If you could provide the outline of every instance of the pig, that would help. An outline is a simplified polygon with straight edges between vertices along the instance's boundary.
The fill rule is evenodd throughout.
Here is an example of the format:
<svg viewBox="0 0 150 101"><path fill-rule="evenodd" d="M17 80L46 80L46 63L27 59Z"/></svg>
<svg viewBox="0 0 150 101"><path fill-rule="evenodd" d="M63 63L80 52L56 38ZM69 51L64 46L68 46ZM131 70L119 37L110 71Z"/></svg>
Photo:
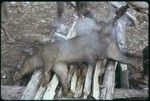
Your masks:
<svg viewBox="0 0 150 101"><path fill-rule="evenodd" d="M18 80L24 77L24 75L25 75L34 71L34 69L41 68L42 68L43 72L42 82L42 86L46 86L49 82L50 72L51 70L55 72L61 82L61 84L63 88L63 92L67 94L68 89L67 78L66 73L64 68L60 68L56 66L53 65L56 63L63 63L67 64L72 63L79 63L86 62L93 66L94 69L95 64L98 59L110 59L123 63L128 64L138 69L137 67L142 66L141 62L142 60L142 56L135 54L121 52L117 43L115 36L113 36L111 32L112 28L115 23L126 11L128 7L127 5L122 7L121 7L119 11L116 12L117 16L110 21L98 31L94 31L89 33L76 36L70 39L59 42L54 42L45 44L39 49L38 53L31 56L23 63L22 68L21 68L16 72L14 76L14 80Z"/></svg>

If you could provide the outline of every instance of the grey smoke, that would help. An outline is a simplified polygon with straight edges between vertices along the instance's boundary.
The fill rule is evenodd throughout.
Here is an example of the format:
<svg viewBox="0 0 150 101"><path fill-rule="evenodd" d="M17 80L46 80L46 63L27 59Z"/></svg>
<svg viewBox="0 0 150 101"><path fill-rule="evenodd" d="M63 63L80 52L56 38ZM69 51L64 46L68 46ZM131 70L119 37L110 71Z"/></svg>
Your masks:
<svg viewBox="0 0 150 101"><path fill-rule="evenodd" d="M76 32L76 36L74 37L77 37L81 35L85 35L85 37L79 38L78 39L75 44L71 44L67 41L62 42L59 48L59 51L63 54L65 54L70 55L67 57L65 58L69 58L70 57L69 56L79 54L83 54L82 53L83 52L87 54L86 58L90 60L94 60L94 57L90 56L89 53L92 50L89 50L89 46L91 48L92 46L93 50L94 51L98 51L99 48L98 33L94 32L93 30L97 28L98 27L95 21L96 20L94 20L90 18L81 18L77 19L76 25L74 27L74 31ZM78 51L78 52L72 50L77 47L75 45L78 45L78 47L80 46L84 46L79 48L81 49L79 50ZM82 49L86 50L87 51L82 51ZM80 51L81 53L78 53Z"/></svg>

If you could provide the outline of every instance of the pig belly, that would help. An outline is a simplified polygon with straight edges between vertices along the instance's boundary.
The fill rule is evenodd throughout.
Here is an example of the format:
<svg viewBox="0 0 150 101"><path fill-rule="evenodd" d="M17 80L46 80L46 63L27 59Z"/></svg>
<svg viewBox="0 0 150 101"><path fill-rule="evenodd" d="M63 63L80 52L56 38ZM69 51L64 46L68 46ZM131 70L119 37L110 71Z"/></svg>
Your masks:
<svg viewBox="0 0 150 101"><path fill-rule="evenodd" d="M77 50L65 52L61 53L63 52L58 53L56 60L56 62L68 62L66 63L75 62L88 62L93 61L96 57L97 59L97 52L94 50L83 49L81 50Z"/></svg>
<svg viewBox="0 0 150 101"><path fill-rule="evenodd" d="M67 52L69 53L59 54L58 55L56 59L56 62L68 62L66 63L71 62L79 62L86 61L86 56L84 54L80 53L77 54L73 52Z"/></svg>

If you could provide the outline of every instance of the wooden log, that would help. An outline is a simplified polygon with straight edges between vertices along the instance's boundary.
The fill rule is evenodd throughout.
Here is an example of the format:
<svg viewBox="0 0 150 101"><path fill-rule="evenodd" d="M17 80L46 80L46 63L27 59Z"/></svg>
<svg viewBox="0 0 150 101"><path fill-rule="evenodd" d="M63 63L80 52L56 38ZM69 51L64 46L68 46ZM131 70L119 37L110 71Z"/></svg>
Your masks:
<svg viewBox="0 0 150 101"><path fill-rule="evenodd" d="M34 98L34 100L42 100L44 94L46 90L46 87L44 87L40 86Z"/></svg>
<svg viewBox="0 0 150 101"><path fill-rule="evenodd" d="M48 83L47 89L43 97L43 100L52 100L54 98L56 91L55 93L56 88L58 85L59 81L56 75L55 73L52 79L49 84Z"/></svg>
<svg viewBox="0 0 150 101"><path fill-rule="evenodd" d="M57 97L53 100L96 100L94 99L91 97L90 97L86 99L79 97L81 98L68 97Z"/></svg>
<svg viewBox="0 0 150 101"><path fill-rule="evenodd" d="M56 32L60 33L64 35L66 35L68 33L67 30L67 26L63 24L60 24L59 27Z"/></svg>
<svg viewBox="0 0 150 101"><path fill-rule="evenodd" d="M53 99L56 100L84 100L86 99L80 98L68 97L57 97Z"/></svg>
<svg viewBox="0 0 150 101"><path fill-rule="evenodd" d="M25 87L23 86L1 86L1 98L4 100L20 100L21 98L21 94L22 96L24 89L25 91Z"/></svg>
<svg viewBox="0 0 150 101"><path fill-rule="evenodd" d="M105 73L103 82L101 88L101 92L100 99L105 100L112 100L113 99L113 95L115 83L115 72L116 66L114 61L110 60L109 60L107 65Z"/></svg>
<svg viewBox="0 0 150 101"><path fill-rule="evenodd" d="M36 70L32 76L30 81L25 89L25 91L24 91L22 96L21 99L24 100L33 100L37 92L39 86L39 82L41 77L41 72L39 69L36 73Z"/></svg>
<svg viewBox="0 0 150 101"><path fill-rule="evenodd" d="M140 98L142 100L146 100L148 97L148 90L144 90L128 89L114 89L113 99L128 99L126 98L130 99L128 98L133 99L138 99ZM1 86L1 98L4 100L18 100L20 99L22 94L25 89L25 86ZM67 96L67 98L63 98L60 96L57 97L53 99L57 100L55 99L62 99L60 100L65 99L70 99L70 101L73 97L68 98ZM81 98L75 98L74 99L83 99ZM60 90L61 92L61 87Z"/></svg>
<svg viewBox="0 0 150 101"><path fill-rule="evenodd" d="M84 76L85 76L83 72L83 69L85 68L79 68L78 71L78 78L77 85L75 91L74 97L77 98L77 97L81 97L83 89L83 85L85 80L83 79L85 79Z"/></svg>
<svg viewBox="0 0 150 101"><path fill-rule="evenodd" d="M87 72L84 86L83 97L84 98L86 99L91 92L92 79L93 73L94 68L92 64L89 64Z"/></svg>
<svg viewBox="0 0 150 101"><path fill-rule="evenodd" d="M68 34L67 35L66 37L63 33L67 33L65 29L66 29L67 26L63 25L65 24L60 24L59 28L56 30L56 33L55 31L51 41L53 42L59 40L59 41L62 40L66 40L70 38L72 38L76 36L76 32L74 28L74 27L77 21L77 18L75 18L74 22L69 30ZM56 37L56 38L55 39L55 37Z"/></svg>
<svg viewBox="0 0 150 101"><path fill-rule="evenodd" d="M77 82L77 70L75 70L74 74L71 80L71 84L70 91L73 93L75 93L75 90Z"/></svg>
<svg viewBox="0 0 150 101"><path fill-rule="evenodd" d="M67 38L72 38L76 36L76 32L74 28L77 22L76 18L74 22L72 25L72 27L71 27L67 36Z"/></svg>
<svg viewBox="0 0 150 101"><path fill-rule="evenodd" d="M93 84L93 97L97 100L98 100L100 95L99 82L98 78L101 71L102 72L103 72L102 69L103 68L102 65L102 60L99 60L96 64L95 70L94 71ZM101 73L101 74L102 74L103 73Z"/></svg>
<svg viewBox="0 0 150 101"><path fill-rule="evenodd" d="M120 64L121 68L121 72L120 79L121 77L120 82L121 83L120 86L122 88L129 89L129 71L126 64Z"/></svg>
<svg viewBox="0 0 150 101"><path fill-rule="evenodd" d="M105 68L107 63L107 59L104 59L103 61L102 59L101 70L99 73L99 77L105 72Z"/></svg>
<svg viewBox="0 0 150 101"><path fill-rule="evenodd" d="M114 99L125 98L123 99L128 98L134 98L138 99L139 98L143 98L147 99L149 94L148 95L148 91L144 90L128 89L114 89L113 99L114 97Z"/></svg>

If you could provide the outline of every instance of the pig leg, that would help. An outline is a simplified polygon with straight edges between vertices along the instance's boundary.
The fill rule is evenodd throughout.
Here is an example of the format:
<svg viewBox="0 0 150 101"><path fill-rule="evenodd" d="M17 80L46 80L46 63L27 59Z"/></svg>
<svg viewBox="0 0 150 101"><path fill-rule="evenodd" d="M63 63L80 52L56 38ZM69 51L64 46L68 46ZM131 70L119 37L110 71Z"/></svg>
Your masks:
<svg viewBox="0 0 150 101"><path fill-rule="evenodd" d="M50 73L55 62L55 58L51 57L48 61L45 57L44 61L45 59L44 64L43 76L42 80L43 79L42 83L42 87L46 86L49 82L50 78Z"/></svg>
<svg viewBox="0 0 150 101"><path fill-rule="evenodd" d="M44 87L48 85L50 76L49 71L50 70L45 70L45 68L42 72L42 78L40 80L42 87Z"/></svg>
<svg viewBox="0 0 150 101"><path fill-rule="evenodd" d="M68 69L66 64L64 63L56 63L53 69L53 70L56 74L62 86L63 91L63 95L66 95L68 91L69 88L68 87L67 79Z"/></svg>
<svg viewBox="0 0 150 101"><path fill-rule="evenodd" d="M26 75L34 71L36 68L44 66L43 65L43 63L41 59L38 55L36 55L32 56L32 57L27 59L23 65L23 67L18 70L15 74L13 78L15 81L19 80L25 76Z"/></svg>
<svg viewBox="0 0 150 101"><path fill-rule="evenodd" d="M43 77L42 80L43 78L42 84L43 88L45 86L49 83L50 75L50 73L55 62L57 55L58 50L57 47L56 47L52 45L51 46L50 45L48 49L47 47L43 49L42 55L41 59L42 58L44 66L43 69ZM51 51L48 50L51 49Z"/></svg>

